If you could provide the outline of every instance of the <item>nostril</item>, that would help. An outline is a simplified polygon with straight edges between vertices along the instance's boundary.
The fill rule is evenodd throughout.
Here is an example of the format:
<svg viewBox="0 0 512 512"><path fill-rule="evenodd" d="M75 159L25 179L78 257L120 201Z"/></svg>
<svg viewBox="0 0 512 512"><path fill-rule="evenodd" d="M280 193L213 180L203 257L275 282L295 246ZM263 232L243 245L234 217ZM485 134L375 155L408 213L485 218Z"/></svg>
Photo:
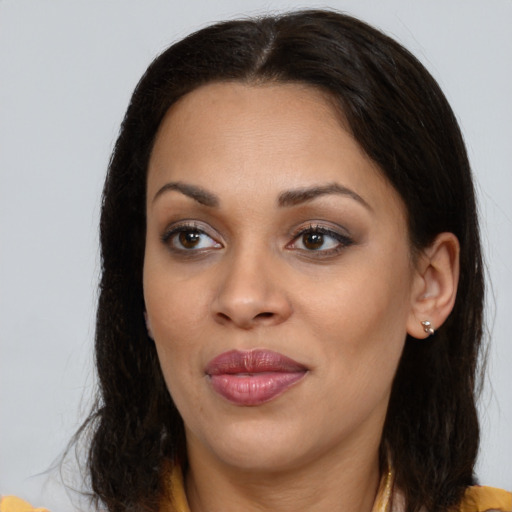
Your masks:
<svg viewBox="0 0 512 512"><path fill-rule="evenodd" d="M269 318L275 315L271 312L262 312L255 316L255 318Z"/></svg>
<svg viewBox="0 0 512 512"><path fill-rule="evenodd" d="M230 319L228 315L224 313L220 312L217 313L217 314L221 319L225 321L229 321Z"/></svg>

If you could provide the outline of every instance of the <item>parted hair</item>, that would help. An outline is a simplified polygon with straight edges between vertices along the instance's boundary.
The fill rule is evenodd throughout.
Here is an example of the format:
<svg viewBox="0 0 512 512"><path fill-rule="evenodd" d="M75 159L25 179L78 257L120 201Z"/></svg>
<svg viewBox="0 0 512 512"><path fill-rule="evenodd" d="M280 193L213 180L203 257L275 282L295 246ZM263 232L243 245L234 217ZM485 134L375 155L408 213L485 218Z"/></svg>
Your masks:
<svg viewBox="0 0 512 512"><path fill-rule="evenodd" d="M415 57L387 35L352 17L334 11L308 10L278 15L223 22L205 28L172 45L152 62L134 91L111 158L103 192L100 226L101 270L95 341L98 388L96 403L75 439L85 436L89 446L87 469L94 501L111 512L155 510L168 491L163 476L168 467L186 458L183 422L165 385L154 344L145 330L142 279L146 223L145 202L148 163L155 137L164 115L177 100L205 83L233 81L248 83L304 83L324 91L332 100L355 139L401 196L407 210L411 251L422 251L440 232L454 232L460 243L460 281L454 309L447 320L427 342L408 338L394 381L381 443L381 465L392 459L397 483L406 498L406 512L418 511L421 507L441 512L459 501L466 486L474 484L474 466L479 443L479 429L475 403L478 378L484 287L475 194L467 154L456 118L436 81Z"/></svg>

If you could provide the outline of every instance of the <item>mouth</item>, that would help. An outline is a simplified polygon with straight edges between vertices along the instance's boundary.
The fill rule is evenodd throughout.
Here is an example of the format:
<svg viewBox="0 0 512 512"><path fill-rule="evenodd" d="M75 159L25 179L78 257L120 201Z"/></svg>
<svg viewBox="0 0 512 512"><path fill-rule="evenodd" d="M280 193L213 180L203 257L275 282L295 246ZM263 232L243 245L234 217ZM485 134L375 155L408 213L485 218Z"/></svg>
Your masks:
<svg viewBox="0 0 512 512"><path fill-rule="evenodd" d="M257 349L258 350L244 351L233 350L221 354L208 363L205 372L215 392L232 403L243 406L254 406L268 402L279 396L303 379L308 370L305 366L283 355L273 351Z"/></svg>

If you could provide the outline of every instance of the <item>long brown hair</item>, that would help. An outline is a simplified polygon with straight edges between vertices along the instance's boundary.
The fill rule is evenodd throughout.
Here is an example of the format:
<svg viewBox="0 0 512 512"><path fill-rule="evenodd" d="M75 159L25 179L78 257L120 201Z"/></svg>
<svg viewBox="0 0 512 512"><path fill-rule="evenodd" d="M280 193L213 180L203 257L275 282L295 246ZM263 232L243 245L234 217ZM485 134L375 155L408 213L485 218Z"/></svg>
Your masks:
<svg viewBox="0 0 512 512"><path fill-rule="evenodd" d="M155 135L163 117L173 102L203 84L216 81L307 83L327 92L342 112L356 140L400 194L407 208L412 250L422 250L442 231L454 232L461 244L459 292L453 312L434 337L424 344L408 338L395 379L381 445L381 457L388 453L394 462L397 484L405 495L408 512L418 511L420 507L443 512L459 500L466 486L475 483L473 470L479 442L479 431L475 402L475 383L482 332L483 277L475 197L467 155L457 121L437 83L414 56L389 37L353 17L330 11L311 10L217 24L195 33L170 47L151 64L134 92L113 153L104 187L101 217L101 247L102 269L96 331L96 361L99 380L98 400L80 432L91 435L88 465L93 493L111 511L156 510L163 493L162 470L184 451L183 423L165 386L153 341L147 337L143 316L142 272L145 237L145 193L148 161Z"/></svg>

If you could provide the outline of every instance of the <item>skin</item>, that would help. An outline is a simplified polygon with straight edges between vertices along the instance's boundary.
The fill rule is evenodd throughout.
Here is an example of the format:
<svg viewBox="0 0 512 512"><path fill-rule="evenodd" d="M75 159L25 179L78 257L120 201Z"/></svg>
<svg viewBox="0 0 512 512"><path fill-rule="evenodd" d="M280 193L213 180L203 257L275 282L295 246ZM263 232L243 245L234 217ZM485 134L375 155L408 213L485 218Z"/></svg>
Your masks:
<svg viewBox="0 0 512 512"><path fill-rule="evenodd" d="M189 466L185 486L192 511L270 510L277 511L370 511L379 483L378 450L393 378L408 333L425 338L419 321L429 317L439 326L451 305L449 278L456 279L457 244L449 235L441 237L425 258L412 262L404 204L373 162L364 154L322 92L306 86L288 84L251 86L238 83L207 84L184 97L169 110L159 130L149 164L147 192L147 233L144 269L144 292L149 335L154 339L167 386L185 422ZM309 371L297 384L267 403L249 407L231 403L214 391L204 369L210 360L227 351L257 349L276 351L304 365ZM283 202L283 192L317 188L311 199L297 193ZM443 311L437 307L441 296L445 298ZM312 249L311 234L320 245ZM334 233L319 233L317 227Z"/></svg>

